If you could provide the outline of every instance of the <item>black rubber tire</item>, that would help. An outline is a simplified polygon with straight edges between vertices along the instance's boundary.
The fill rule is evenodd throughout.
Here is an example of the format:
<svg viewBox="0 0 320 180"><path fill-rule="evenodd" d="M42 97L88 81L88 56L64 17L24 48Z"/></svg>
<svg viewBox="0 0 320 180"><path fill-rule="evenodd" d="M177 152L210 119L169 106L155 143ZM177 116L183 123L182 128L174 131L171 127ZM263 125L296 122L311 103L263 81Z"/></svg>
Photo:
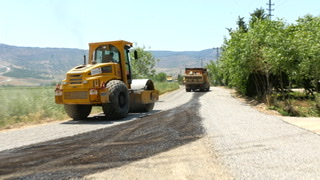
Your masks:
<svg viewBox="0 0 320 180"><path fill-rule="evenodd" d="M135 104L132 106L130 106L130 111L128 112L136 113L145 112L149 112L153 110L154 106L155 103L151 103L147 104Z"/></svg>
<svg viewBox="0 0 320 180"><path fill-rule="evenodd" d="M69 117L73 118L73 120L83 120L87 118L91 111L92 107L92 105L73 105L65 104L64 106L65 110Z"/></svg>
<svg viewBox="0 0 320 180"><path fill-rule="evenodd" d="M110 94L109 96L110 100L110 103L106 103L102 105L102 108L105 115L107 119L120 119L125 117L128 115L130 103L130 99L128 90L126 86L122 81L118 80L113 80L108 82L106 86L109 90Z"/></svg>
<svg viewBox="0 0 320 180"><path fill-rule="evenodd" d="M186 89L186 92L191 92L191 89Z"/></svg>
<svg viewBox="0 0 320 180"><path fill-rule="evenodd" d="M154 106L155 103L148 103L150 104L145 104L145 112L149 112L153 110Z"/></svg>

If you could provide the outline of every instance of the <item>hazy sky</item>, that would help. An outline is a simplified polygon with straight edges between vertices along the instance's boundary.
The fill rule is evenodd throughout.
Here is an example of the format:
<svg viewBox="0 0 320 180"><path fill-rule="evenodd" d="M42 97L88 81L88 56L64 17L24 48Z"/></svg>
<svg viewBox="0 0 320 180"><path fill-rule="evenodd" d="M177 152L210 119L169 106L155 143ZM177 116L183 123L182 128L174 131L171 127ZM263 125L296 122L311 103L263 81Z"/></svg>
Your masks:
<svg viewBox="0 0 320 180"><path fill-rule="evenodd" d="M88 42L95 42L115 40L120 39L138 43L138 46L144 46L149 47L153 50L169 50L174 51L201 50L221 46L223 40L228 34L227 28L236 28L236 23L238 16L244 17L247 22L250 14L257 8L267 8L266 4L270 0L112 0L0 0L0 43L18 46L45 47L58 47L88 49ZM287 23L294 23L298 18L308 14L316 16L320 15L320 0L272 0L274 18L281 18L285 19Z"/></svg>

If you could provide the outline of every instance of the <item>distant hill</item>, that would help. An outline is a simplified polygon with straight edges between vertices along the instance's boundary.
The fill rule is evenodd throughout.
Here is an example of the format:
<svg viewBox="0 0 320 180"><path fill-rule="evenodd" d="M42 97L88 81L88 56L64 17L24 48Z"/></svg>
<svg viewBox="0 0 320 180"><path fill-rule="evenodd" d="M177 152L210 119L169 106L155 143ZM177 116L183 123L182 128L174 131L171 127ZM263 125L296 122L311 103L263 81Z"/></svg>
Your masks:
<svg viewBox="0 0 320 180"><path fill-rule="evenodd" d="M160 59L160 61L157 65L157 67L164 68L175 68L196 67L201 67L201 61L203 66L211 60L216 60L217 56L217 52L212 49L205 49L207 50L197 51L183 51L179 52L171 51L151 51L154 56L155 57L159 59Z"/></svg>
<svg viewBox="0 0 320 180"><path fill-rule="evenodd" d="M217 50L215 49L204 49L206 50L198 51L178 51L180 52L172 51L151 51L154 56L160 60L157 64L156 68L157 72L164 72L175 77L179 74L183 74L184 70L184 68L189 67L205 67L210 61L211 60L215 61L217 58Z"/></svg>
<svg viewBox="0 0 320 180"><path fill-rule="evenodd" d="M47 84L53 81L59 81L63 79L64 75L70 68L83 63L83 55L88 54L87 50L64 48L48 48L26 47L20 47L0 44L0 64L11 68L11 71L3 74L3 76L11 77L12 81L6 83L6 84L23 85L34 85Z"/></svg>
<svg viewBox="0 0 320 180"><path fill-rule="evenodd" d="M59 81L63 79L68 70L75 66L83 63L83 56L88 54L88 50L64 48L48 48L26 47L20 47L2 44L0 44L0 86L3 85L6 80L6 84L25 85L39 85L45 83L49 83L53 81ZM160 59L156 66L157 72L164 72L173 75L181 72L186 67L201 67L201 61L203 66L211 60L216 60L216 52L212 48L200 51L183 51L179 52L169 51L150 51L154 56L155 58ZM6 71L6 68L10 68L10 72L1 73L2 72ZM10 77L10 81L7 79L4 77Z"/></svg>

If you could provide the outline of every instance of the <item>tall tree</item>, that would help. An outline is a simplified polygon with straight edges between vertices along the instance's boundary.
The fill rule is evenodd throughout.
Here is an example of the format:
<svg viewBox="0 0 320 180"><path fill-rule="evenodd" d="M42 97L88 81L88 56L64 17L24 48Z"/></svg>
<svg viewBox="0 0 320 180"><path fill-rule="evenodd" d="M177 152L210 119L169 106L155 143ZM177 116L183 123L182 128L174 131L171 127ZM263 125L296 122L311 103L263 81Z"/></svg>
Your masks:
<svg viewBox="0 0 320 180"><path fill-rule="evenodd" d="M238 16L238 21L237 22L238 28L240 32L247 32L248 30L248 28L244 20L244 17L242 17Z"/></svg>
<svg viewBox="0 0 320 180"><path fill-rule="evenodd" d="M316 87L319 92L318 85L320 78L320 71L319 73L320 65L320 39L319 35L320 29L320 17L314 17L310 15L306 15L306 16L298 19L294 31L293 36L294 44L296 48L299 61L299 69L298 73L299 77L298 81L303 84L309 81L307 84L310 86Z"/></svg>
<svg viewBox="0 0 320 180"><path fill-rule="evenodd" d="M208 63L206 67L207 68L208 68L210 79L210 83L215 86L224 85L222 76L221 71L220 71L218 66L219 64L219 60L218 60L215 62L211 60L210 61L209 65Z"/></svg>
<svg viewBox="0 0 320 180"><path fill-rule="evenodd" d="M134 45L137 46L132 49L130 54L131 58L131 63L133 74L133 78L149 78L155 75L156 69L155 71L155 66L159 59L157 59L153 56L151 52L145 50L146 48L145 46L141 47L138 47L137 44ZM138 57L138 59L134 59L134 51L137 51Z"/></svg>
<svg viewBox="0 0 320 180"><path fill-rule="evenodd" d="M258 21L266 20L267 18L267 16L264 9L262 8L258 9L257 9L252 13L250 14L251 18L250 19L250 26L253 27L254 27L254 24Z"/></svg>
<svg viewBox="0 0 320 180"><path fill-rule="evenodd" d="M163 72L158 73L155 77L155 80L159 82L163 82L167 81L167 74Z"/></svg>

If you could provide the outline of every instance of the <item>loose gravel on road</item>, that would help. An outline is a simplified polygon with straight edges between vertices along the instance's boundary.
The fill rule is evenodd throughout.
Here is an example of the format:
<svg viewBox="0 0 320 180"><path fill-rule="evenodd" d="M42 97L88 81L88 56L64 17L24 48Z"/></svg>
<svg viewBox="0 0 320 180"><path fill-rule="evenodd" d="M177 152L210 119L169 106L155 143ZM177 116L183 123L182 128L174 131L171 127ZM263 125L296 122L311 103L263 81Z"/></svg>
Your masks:
<svg viewBox="0 0 320 180"><path fill-rule="evenodd" d="M260 112L241 102L231 97L230 92L222 88L213 88L209 94L200 97L201 109L200 113L203 118L204 125L211 140L211 147L225 166L231 173L235 179L320 179L320 136L314 133L284 122L280 117L268 115Z"/></svg>

